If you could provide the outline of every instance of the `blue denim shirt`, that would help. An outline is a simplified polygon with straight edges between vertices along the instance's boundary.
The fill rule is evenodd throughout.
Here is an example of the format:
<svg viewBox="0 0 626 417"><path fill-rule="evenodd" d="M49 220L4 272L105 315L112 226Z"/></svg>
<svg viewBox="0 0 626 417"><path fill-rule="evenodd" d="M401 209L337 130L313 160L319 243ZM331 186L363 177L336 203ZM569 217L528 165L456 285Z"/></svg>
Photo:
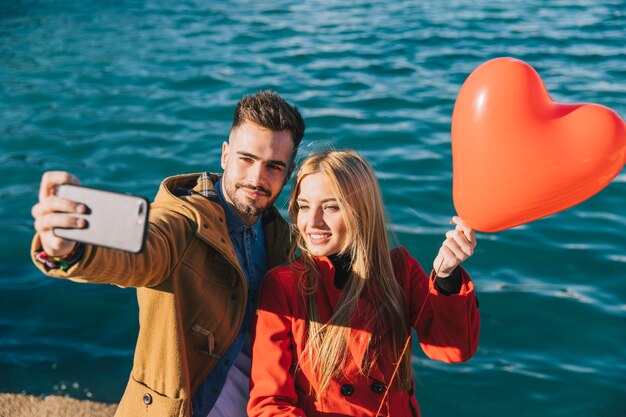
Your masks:
<svg viewBox="0 0 626 417"><path fill-rule="evenodd" d="M226 215L227 226L231 240L248 284L248 300L243 323L233 343L220 359L216 366L199 388L191 400L195 416L206 416L213 407L220 394L228 373L235 360L240 353L250 332L251 322L257 307L258 293L267 268L265 245L261 216L253 225L248 226L243 223L226 202L222 195L221 180L215 183L215 188Z"/></svg>

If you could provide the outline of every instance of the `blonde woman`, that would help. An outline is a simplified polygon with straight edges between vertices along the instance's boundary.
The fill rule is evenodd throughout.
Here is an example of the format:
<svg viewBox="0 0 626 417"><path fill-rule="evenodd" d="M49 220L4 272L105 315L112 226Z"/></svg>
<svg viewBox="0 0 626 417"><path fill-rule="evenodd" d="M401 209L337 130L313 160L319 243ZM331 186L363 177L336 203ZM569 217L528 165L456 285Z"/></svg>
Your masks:
<svg viewBox="0 0 626 417"><path fill-rule="evenodd" d="M298 230L297 241L301 254L293 263L270 271L266 278L259 303L253 348L249 416L375 416L379 408L381 415L397 417L420 415L414 392L410 352L402 353L412 327L416 329L421 347L430 358L446 362L461 362L469 359L476 350L479 333L479 313L472 282L459 264L472 255L476 244L473 231L455 216L456 229L449 232L434 262L430 279L404 248L389 249L381 194L372 169L362 157L351 151L329 151L308 158L298 171L290 200L289 213Z"/></svg>

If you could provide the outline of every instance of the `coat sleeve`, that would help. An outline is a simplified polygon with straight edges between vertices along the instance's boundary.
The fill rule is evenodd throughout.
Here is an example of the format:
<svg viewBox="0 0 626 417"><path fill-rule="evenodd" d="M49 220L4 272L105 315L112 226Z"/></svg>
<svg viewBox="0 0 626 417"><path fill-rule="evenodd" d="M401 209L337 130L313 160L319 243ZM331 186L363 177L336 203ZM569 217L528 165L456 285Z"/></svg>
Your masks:
<svg viewBox="0 0 626 417"><path fill-rule="evenodd" d="M52 277L68 279L78 282L115 284L121 287L155 287L168 278L175 264L181 257L189 242L193 238L194 230L189 220L184 217L163 209L151 209L150 220L147 231L145 247L141 252L136 254L117 250L87 245L81 259L66 271L58 269L49 269L35 259L35 252L41 250L39 235L35 235L31 247L31 257L36 266L45 274Z"/></svg>
<svg viewBox="0 0 626 417"><path fill-rule="evenodd" d="M464 362L471 358L477 349L479 337L480 317L476 298L474 292L474 285L466 271L462 269L462 283L460 292L456 294L444 295L437 290L434 284L435 272L428 277L417 261L408 254L405 249L402 249L408 281L410 321L417 333L421 348L429 358L449 363Z"/></svg>
<svg viewBox="0 0 626 417"><path fill-rule="evenodd" d="M301 298L287 292L280 281L280 275L271 270L267 276L261 292L253 334L252 361L250 383L250 397L248 405L248 417L268 417L272 416L285 417L305 416L305 412L296 406L298 398L294 378L291 372L294 355L293 351L292 320L293 315L290 303Z"/></svg>

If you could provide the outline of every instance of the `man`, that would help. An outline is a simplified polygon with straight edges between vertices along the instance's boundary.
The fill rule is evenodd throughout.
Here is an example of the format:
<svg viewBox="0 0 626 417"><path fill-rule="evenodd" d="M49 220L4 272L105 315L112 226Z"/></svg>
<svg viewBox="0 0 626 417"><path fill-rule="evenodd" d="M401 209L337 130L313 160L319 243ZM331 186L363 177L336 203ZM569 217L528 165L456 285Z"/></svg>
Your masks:
<svg viewBox="0 0 626 417"><path fill-rule="evenodd" d="M61 212L80 213L87 209L82 205L54 196L56 186L63 183L78 183L78 179L66 172L47 172L42 179L38 203L32 209L36 232L31 251L35 263L46 275L83 282L115 284L124 287L137 287L140 327L132 371L126 389L115 416L196 416L200 417L245 416L248 397L250 361L249 328L256 306L258 289L267 270L286 261L291 247L289 228L273 204L292 171L296 153L304 132L304 122L296 107L287 103L276 93L266 91L242 98L237 106L228 142L223 142L221 164L224 176L206 173L174 176L164 180L151 207L147 239L144 250L136 254L74 243L54 236L51 230L56 227L85 227L82 220L57 214Z"/></svg>

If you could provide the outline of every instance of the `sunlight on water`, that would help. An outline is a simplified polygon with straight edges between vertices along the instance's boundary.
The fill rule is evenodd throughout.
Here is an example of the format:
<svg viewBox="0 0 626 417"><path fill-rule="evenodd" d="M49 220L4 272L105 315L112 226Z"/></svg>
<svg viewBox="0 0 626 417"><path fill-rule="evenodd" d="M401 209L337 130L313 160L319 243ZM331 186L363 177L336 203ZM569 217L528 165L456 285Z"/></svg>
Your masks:
<svg viewBox="0 0 626 417"><path fill-rule="evenodd" d="M220 171L220 145L227 139L235 103L245 94L270 87L298 105L308 123L299 158L328 147L357 149L373 163L389 213L391 233L428 269L453 216L450 123L456 96L465 78L482 62L505 55L526 61L538 71L553 99L568 103L596 102L626 115L626 63L624 1L501 1L397 2L371 1L252 2L94 1L29 0L0 3L0 172L5 180L0 186L0 288L3 292L0 318L0 391L66 395L115 403L120 398L130 370L137 330L137 312L135 292L106 286L87 286L42 277L30 263L29 251L32 229L30 210L37 197L39 179L45 170L66 169L78 175L87 185L153 197L162 178L183 172ZM626 216L624 212L626 177L624 171L598 195L565 212L499 233L478 233L478 248L466 265L476 285L482 317L480 348L475 357L465 364L449 365L428 360L415 341L413 350L416 390L424 416L622 416L626 414L626 332ZM284 192L277 204L285 215Z"/></svg>

